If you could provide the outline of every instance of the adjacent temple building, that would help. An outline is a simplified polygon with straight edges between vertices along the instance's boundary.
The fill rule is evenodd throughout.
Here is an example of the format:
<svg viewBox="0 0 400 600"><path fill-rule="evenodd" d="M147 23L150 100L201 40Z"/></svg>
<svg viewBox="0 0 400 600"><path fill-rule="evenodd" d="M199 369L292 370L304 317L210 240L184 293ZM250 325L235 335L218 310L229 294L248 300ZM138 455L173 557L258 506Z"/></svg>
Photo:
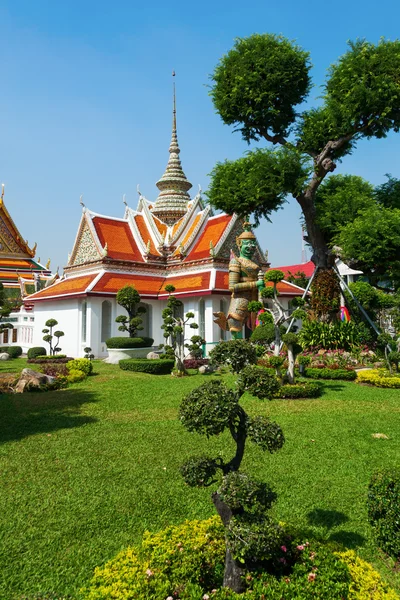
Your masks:
<svg viewBox="0 0 400 600"><path fill-rule="evenodd" d="M231 293L228 284L228 267L232 251L237 251L236 239L243 230L243 222L235 215L213 214L211 207L203 202L200 189L192 200L189 193L192 186L182 169L176 124L175 92L174 94L172 134L167 167L157 183L159 193L155 202L149 202L139 191L139 201L136 211L126 205L123 219L96 214L84 206L74 246L62 278L53 285L28 296L27 302L34 305L35 319L35 334L34 345L43 345L41 332L47 319L54 318L58 321L58 328L66 333L62 340L62 352L72 356L82 356L87 345L98 358L107 356L106 339L120 334L115 318L125 312L116 302L116 293L128 283L138 290L146 310L141 335L153 337L155 346L163 342L162 315L168 296L164 286L171 284L176 288L174 293L183 303L183 312L193 311L200 333L206 341L206 351L222 339L228 338L231 334L220 329L214 321L213 312L227 312ZM285 302L305 291L293 284L281 282L279 289ZM269 266L258 243L254 260L264 271ZM194 330L188 330L188 338Z"/></svg>

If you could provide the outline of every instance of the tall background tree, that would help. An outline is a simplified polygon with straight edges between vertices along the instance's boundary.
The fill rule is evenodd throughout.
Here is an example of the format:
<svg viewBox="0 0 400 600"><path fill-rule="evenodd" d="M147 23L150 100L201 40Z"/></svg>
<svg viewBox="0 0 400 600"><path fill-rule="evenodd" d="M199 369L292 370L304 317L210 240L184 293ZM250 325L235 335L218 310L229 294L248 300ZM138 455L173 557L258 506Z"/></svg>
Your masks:
<svg viewBox="0 0 400 600"><path fill-rule="evenodd" d="M297 200L303 212L309 242L313 250L312 260L321 269L331 268L335 258L325 224L318 219L317 192L325 178L336 169L337 163L354 150L359 139L384 138L391 131L399 132L400 121L400 42L381 39L377 45L360 39L350 43L348 50L329 68L320 106L300 111L300 106L308 97L312 84L310 74L311 67L309 54L297 45L281 36L270 34L255 34L247 38L236 40L234 47L220 60L211 77L213 83L210 92L215 108L225 124L234 126L246 142L268 142L267 148L256 148L237 160L218 163L213 170L208 196L214 206L229 213L235 212L243 216L252 212L257 220L263 217L269 218L272 212L282 206L289 194Z"/></svg>

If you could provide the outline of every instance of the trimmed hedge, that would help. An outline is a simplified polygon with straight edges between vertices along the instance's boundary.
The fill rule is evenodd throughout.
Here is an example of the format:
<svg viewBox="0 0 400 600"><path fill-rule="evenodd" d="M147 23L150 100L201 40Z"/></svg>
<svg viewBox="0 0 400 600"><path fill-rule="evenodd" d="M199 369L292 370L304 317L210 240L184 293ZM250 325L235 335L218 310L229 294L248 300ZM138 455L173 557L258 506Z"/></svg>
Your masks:
<svg viewBox="0 0 400 600"><path fill-rule="evenodd" d="M93 364L89 359L85 358L81 358L79 359L74 359L68 362L66 366L68 371L74 371L78 370L82 372L88 377L93 371Z"/></svg>
<svg viewBox="0 0 400 600"><path fill-rule="evenodd" d="M153 374L170 374L174 367L175 361L168 359L137 359L133 358L131 359L124 359L119 361L119 367L123 370Z"/></svg>
<svg viewBox="0 0 400 600"><path fill-rule="evenodd" d="M22 348L19 346L8 346L4 347L0 347L0 352L3 353L8 353L10 358L17 358L22 355Z"/></svg>
<svg viewBox="0 0 400 600"><path fill-rule="evenodd" d="M400 468L395 469L387 469L374 473L369 484L367 502L368 514L369 520L374 529L377 540L381 549L397 560L400 558Z"/></svg>
<svg viewBox="0 0 400 600"><path fill-rule="evenodd" d="M184 365L187 369L197 369L201 366L208 365L209 363L209 359L207 358L200 358L198 359L194 358L192 359L186 359L183 361Z"/></svg>
<svg viewBox="0 0 400 600"><path fill-rule="evenodd" d="M277 397L285 399L310 398L316 398L320 396L322 392L320 384L312 382L305 382L307 383L288 384L282 385L277 396Z"/></svg>
<svg viewBox="0 0 400 600"><path fill-rule="evenodd" d="M26 361L30 364L46 364L53 363L62 364L67 363L70 361L75 360L71 357L68 357L64 355L59 356L55 355L57 356L49 356L41 357L33 359L29 359Z"/></svg>
<svg viewBox="0 0 400 600"><path fill-rule="evenodd" d="M129 337L120 336L116 337L113 337L106 340L106 345L108 348L115 349L123 348L124 349L138 348L147 347L152 347L154 341L152 338L144 337L131 338Z"/></svg>
<svg viewBox="0 0 400 600"><path fill-rule="evenodd" d="M46 348L42 347L33 347L29 349L28 348L27 357L29 359L34 359L39 357L40 356L46 356L47 354Z"/></svg>
<svg viewBox="0 0 400 600"><path fill-rule="evenodd" d="M339 369L319 368L306 368L305 373L302 375L305 377L315 379L338 380L344 380L353 381L356 379L357 375L356 371L352 370Z"/></svg>
<svg viewBox="0 0 400 600"><path fill-rule="evenodd" d="M377 387L397 389L400 388L400 374L392 375L387 371L383 369L368 369L357 372L357 383L367 383L373 385Z"/></svg>

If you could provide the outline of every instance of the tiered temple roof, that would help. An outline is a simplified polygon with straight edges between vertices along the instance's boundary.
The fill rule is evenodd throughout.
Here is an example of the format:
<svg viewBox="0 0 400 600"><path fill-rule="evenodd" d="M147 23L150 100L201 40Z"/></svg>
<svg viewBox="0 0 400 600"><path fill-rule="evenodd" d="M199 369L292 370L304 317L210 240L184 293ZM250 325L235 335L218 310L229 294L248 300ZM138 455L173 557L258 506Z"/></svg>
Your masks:
<svg viewBox="0 0 400 600"><path fill-rule="evenodd" d="M36 248L36 244L31 249L27 241L24 240L9 213L4 202L4 187L3 185L0 201L0 282L6 288L21 289L21 294L24 295L27 289L31 292L34 287L39 287L49 280L51 273L48 266L43 266L39 261L34 259Z"/></svg>
<svg viewBox="0 0 400 600"><path fill-rule="evenodd" d="M107 217L91 211L84 207L75 243L62 279L52 286L29 296L29 302L91 295L114 296L123 285L133 284L143 298L165 298L165 284L175 285L175 295L190 296L212 294L230 294L228 286L228 267L232 250L236 249L236 238L242 232L243 222L235 215L214 215L210 206L203 203L200 189L194 198L190 199L188 192L192 186L182 170L176 125L176 106L174 89L172 137L169 149L169 160L164 174L157 183L160 193L155 203L151 203L140 193L136 210L126 205L124 218ZM283 294L295 296L304 290L292 284L282 282L279 285ZM254 260L265 271L269 266L258 242Z"/></svg>

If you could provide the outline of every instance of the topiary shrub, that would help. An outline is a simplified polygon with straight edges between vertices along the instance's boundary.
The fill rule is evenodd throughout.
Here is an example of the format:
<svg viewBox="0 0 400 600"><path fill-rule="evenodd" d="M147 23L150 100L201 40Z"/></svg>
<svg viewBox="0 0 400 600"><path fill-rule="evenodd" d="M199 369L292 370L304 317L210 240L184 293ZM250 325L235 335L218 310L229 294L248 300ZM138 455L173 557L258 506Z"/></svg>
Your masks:
<svg viewBox="0 0 400 600"><path fill-rule="evenodd" d="M367 503L369 521L373 527L379 545L384 551L397 560L400 558L400 468L395 469L387 469L374 473L369 484Z"/></svg>
<svg viewBox="0 0 400 600"><path fill-rule="evenodd" d="M28 359L27 363L34 364L47 364L49 363L54 364L58 363L61 364L65 364L69 362L70 361L75 360L71 357L67 357L66 355L54 355L52 356L40 356L36 358L32 359Z"/></svg>
<svg viewBox="0 0 400 600"><path fill-rule="evenodd" d="M159 375L166 374L170 374L174 366L175 361L172 359L133 359L124 359L119 361L119 365L122 370L152 374Z"/></svg>
<svg viewBox="0 0 400 600"><path fill-rule="evenodd" d="M282 385L277 395L277 397L285 399L310 398L316 398L321 396L322 391L320 386L318 383L310 382L302 383Z"/></svg>
<svg viewBox="0 0 400 600"><path fill-rule="evenodd" d="M75 370L79 370L85 373L86 376L89 376L93 371L93 365L91 361L89 359L85 358L82 358L78 359L74 359L68 362L66 366L68 370L68 371Z"/></svg>
<svg viewBox="0 0 400 600"><path fill-rule="evenodd" d="M9 346L2 350L2 351L6 352L10 355L9 356L11 359L20 357L22 354L22 348L19 346Z"/></svg>
<svg viewBox="0 0 400 600"><path fill-rule="evenodd" d="M368 370L357 371L357 383L365 383L379 387L385 388L400 389L400 376L391 375L390 372L383 369L366 369Z"/></svg>
<svg viewBox="0 0 400 600"><path fill-rule="evenodd" d="M128 600L132 598L151 600L241 600L244 596L248 600L282 600L341 599L362 600L395 600L399 597L382 580L379 574L367 563L359 558L354 551L334 552L328 547L312 540L308 542L299 534L277 550L276 560L281 566L278 576L268 573L268 562L265 570L246 572L245 577L247 587L245 595L237 594L227 587L222 588L222 573L225 555L224 529L216 516L203 521L187 521L181 525L168 527L157 533L144 532L141 544L124 550L104 565L95 569L94 575L88 587L82 591L85 600ZM247 482L235 482L234 489L241 489L240 505L250 496L262 503L271 501L268 489L248 489ZM229 484L220 489L226 500L235 505L236 499L230 492Z"/></svg>
<svg viewBox="0 0 400 600"><path fill-rule="evenodd" d="M33 347L29 349L28 348L27 357L29 359L34 359L40 356L46 356L47 352L45 348L43 347Z"/></svg>
<svg viewBox="0 0 400 600"><path fill-rule="evenodd" d="M201 366L208 365L209 363L209 359L207 358L194 358L190 359L185 359L183 362L186 369L197 369Z"/></svg>
<svg viewBox="0 0 400 600"><path fill-rule="evenodd" d="M84 380L87 376L85 372L79 369L70 369L67 376L67 382L70 383L76 383Z"/></svg>
<svg viewBox="0 0 400 600"><path fill-rule="evenodd" d="M113 337L106 340L106 345L108 348L115 349L122 348L127 349L136 348L149 347L153 346L154 341L152 338L144 337L131 338L127 337L120 336L116 337Z"/></svg>
<svg viewBox="0 0 400 600"><path fill-rule="evenodd" d="M275 338L275 328L273 323L266 323L268 324L263 324L256 327L250 336L250 340L254 343L259 344L265 347L267 347L274 342ZM264 313L269 314L270 313Z"/></svg>
<svg viewBox="0 0 400 600"><path fill-rule="evenodd" d="M242 340L241 339L218 343L209 354L210 362L211 364L219 366L223 365L230 366L235 373L239 373L242 369L248 365L257 363L257 353L254 347L246 340Z"/></svg>
<svg viewBox="0 0 400 600"><path fill-rule="evenodd" d="M343 380L354 381L357 377L356 371L352 370L339 369L319 368L307 368L303 376L314 379L339 380Z"/></svg>

